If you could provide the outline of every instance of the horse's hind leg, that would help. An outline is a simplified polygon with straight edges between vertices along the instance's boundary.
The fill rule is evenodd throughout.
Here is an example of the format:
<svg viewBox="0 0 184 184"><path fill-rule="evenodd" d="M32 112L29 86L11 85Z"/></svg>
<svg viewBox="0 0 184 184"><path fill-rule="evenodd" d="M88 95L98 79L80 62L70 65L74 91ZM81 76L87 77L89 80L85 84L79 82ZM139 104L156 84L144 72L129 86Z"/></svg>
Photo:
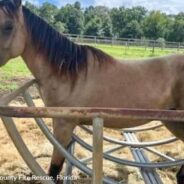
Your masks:
<svg viewBox="0 0 184 184"><path fill-rule="evenodd" d="M71 141L73 131L76 125L76 124L69 122L64 121L66 120L58 119L54 119L53 122L53 132L56 139L66 148L69 144ZM50 166L49 171L49 176L51 176L53 177L55 181L57 181L57 177L62 169L65 157L64 159L63 155L59 152L58 152L57 148L54 147L52 157Z"/></svg>
<svg viewBox="0 0 184 184"><path fill-rule="evenodd" d="M165 122L164 125L178 138L184 142L184 122ZM184 165L183 165L177 174L177 183L180 184L184 184Z"/></svg>

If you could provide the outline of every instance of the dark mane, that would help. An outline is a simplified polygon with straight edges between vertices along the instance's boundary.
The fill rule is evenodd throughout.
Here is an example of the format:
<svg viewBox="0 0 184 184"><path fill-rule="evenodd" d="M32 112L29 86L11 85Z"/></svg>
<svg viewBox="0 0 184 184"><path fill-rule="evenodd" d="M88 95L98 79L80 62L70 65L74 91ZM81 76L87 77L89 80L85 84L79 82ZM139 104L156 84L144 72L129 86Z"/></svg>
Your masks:
<svg viewBox="0 0 184 184"><path fill-rule="evenodd" d="M21 1L16 1L16 3L10 0L0 0L0 9L1 7L5 14L6 14L11 17L17 16L17 11L20 5Z"/></svg>
<svg viewBox="0 0 184 184"><path fill-rule="evenodd" d="M49 25L42 19L34 14L28 9L25 7L23 7L23 12L26 25L28 31L31 35L32 41L38 52L42 52L59 73L66 73L70 75L76 75L80 69L86 68L87 70L87 59L88 51L89 49L99 62L107 60L107 58L110 59L110 56L107 55L101 51L92 47L84 45L80 45L76 44L71 41L66 37L57 31Z"/></svg>

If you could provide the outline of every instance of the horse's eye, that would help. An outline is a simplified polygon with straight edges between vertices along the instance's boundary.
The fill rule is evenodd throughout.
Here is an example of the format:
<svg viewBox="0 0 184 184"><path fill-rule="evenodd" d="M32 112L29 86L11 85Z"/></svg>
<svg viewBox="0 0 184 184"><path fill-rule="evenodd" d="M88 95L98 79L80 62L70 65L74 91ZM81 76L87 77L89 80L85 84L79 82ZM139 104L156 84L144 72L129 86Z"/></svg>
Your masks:
<svg viewBox="0 0 184 184"><path fill-rule="evenodd" d="M2 32L4 35L8 35L11 34L11 33L13 29L13 24L9 22L7 23L3 26Z"/></svg>

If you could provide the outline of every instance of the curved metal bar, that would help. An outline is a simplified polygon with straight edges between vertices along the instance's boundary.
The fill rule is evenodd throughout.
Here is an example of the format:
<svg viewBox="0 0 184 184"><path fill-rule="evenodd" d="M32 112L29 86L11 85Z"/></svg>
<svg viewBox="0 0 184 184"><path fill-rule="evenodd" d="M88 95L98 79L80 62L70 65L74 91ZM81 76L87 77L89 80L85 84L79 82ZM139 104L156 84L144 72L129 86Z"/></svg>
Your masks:
<svg viewBox="0 0 184 184"><path fill-rule="evenodd" d="M147 131L155 129L163 126L163 124L161 123L157 124L159 125L154 125L146 127L139 127L141 126L133 128L128 128L122 129L122 131L127 132L136 132Z"/></svg>
<svg viewBox="0 0 184 184"><path fill-rule="evenodd" d="M16 90L12 92L11 93L6 95L7 96L2 96L0 99L0 105L7 105L10 101L14 100L17 96L26 90L35 83L36 83L36 80L34 79L26 83L22 86Z"/></svg>
<svg viewBox="0 0 184 184"><path fill-rule="evenodd" d="M71 162L67 160L66 162L66 166L64 175L65 177L72 176L73 165L70 163ZM72 156L74 153L75 141L72 141L72 144L69 146L68 151ZM63 181L63 184L72 184L72 180L67 180L67 179Z"/></svg>
<svg viewBox="0 0 184 184"><path fill-rule="evenodd" d="M50 131L41 118L35 118L35 120L37 123L37 124L41 130L44 135L45 135L52 145L56 147L56 148L60 153L61 154L68 160L69 160L71 164L72 164L85 173L91 176L92 176L92 170L86 166L81 162L78 160L72 155L58 142L54 136ZM34 102L33 102L31 97L30 97L29 93L25 92L24 95L24 99L25 97L26 103L30 106L35 106ZM103 182L106 184L114 184L118 183L109 178L105 177L104 179L103 177Z"/></svg>
<svg viewBox="0 0 184 184"><path fill-rule="evenodd" d="M115 157L104 153L103 155L105 159L106 159L113 162L120 164L134 167L143 168L165 168L169 167L176 166L184 164L184 159L175 161L171 161L156 163L142 163L131 161L126 160ZM76 142L89 151L92 152L92 146L88 144L78 137L79 136L73 135L73 139L74 138Z"/></svg>
<svg viewBox="0 0 184 184"><path fill-rule="evenodd" d="M152 152L151 153L161 157L170 161L174 161L177 159L175 159L160 152L152 148L146 147L144 148L142 148L148 151L148 152Z"/></svg>
<svg viewBox="0 0 184 184"><path fill-rule="evenodd" d="M91 176L92 176L92 170L87 167L73 156L70 154L68 152L55 138L43 121L44 120L38 119L37 118L37 123L41 130L47 138L58 150L61 154L75 166L82 171ZM118 183L109 178L106 177L103 179L104 183L109 184L114 184Z"/></svg>
<svg viewBox="0 0 184 184"><path fill-rule="evenodd" d="M104 152L104 153L109 154L110 154L121 149L125 148L127 146L123 146L119 145L121 146L117 146L113 148L108 149L105 151ZM80 161L86 164L93 159L91 158L93 157L88 157L86 158L80 160Z"/></svg>
<svg viewBox="0 0 184 184"><path fill-rule="evenodd" d="M33 172L35 174L38 176L47 176L43 169L40 166L36 161L32 154L30 152L22 139L22 138L19 133L12 119L11 118L1 117L1 118L8 133L17 149L24 160L28 166ZM44 184L54 184L54 182L50 180L42 180L41 182Z"/></svg>
<svg viewBox="0 0 184 184"><path fill-rule="evenodd" d="M105 137L103 139L108 142L120 145L135 147L139 148L150 147L157 146L165 144L171 143L178 140L176 137L172 137L170 138L157 141L144 142L140 143L134 143L121 140L114 139L107 136L103 136ZM93 132L92 130L86 127L82 126L81 127L81 128L90 134L94 133Z"/></svg>

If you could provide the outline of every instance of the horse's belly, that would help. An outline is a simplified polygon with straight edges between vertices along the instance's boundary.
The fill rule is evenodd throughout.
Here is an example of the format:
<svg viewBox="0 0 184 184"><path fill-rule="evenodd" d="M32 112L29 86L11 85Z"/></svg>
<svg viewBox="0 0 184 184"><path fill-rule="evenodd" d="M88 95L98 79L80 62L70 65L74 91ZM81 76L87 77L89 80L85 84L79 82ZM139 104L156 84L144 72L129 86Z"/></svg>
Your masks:
<svg viewBox="0 0 184 184"><path fill-rule="evenodd" d="M119 128L117 129L125 128L129 128L142 125L150 122L146 120L134 120L126 119L124 120L112 120L114 121L106 120L104 122L104 127L111 128ZM92 121L87 121L89 122L84 122L80 124L84 125L92 125Z"/></svg>

